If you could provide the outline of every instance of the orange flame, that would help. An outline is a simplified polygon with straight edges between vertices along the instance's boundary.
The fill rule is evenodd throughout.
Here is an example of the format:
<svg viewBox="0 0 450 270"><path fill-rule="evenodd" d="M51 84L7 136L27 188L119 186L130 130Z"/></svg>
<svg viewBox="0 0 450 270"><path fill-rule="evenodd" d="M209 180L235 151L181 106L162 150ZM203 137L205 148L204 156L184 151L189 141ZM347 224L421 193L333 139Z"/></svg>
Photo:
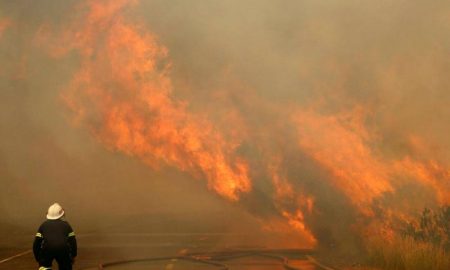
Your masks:
<svg viewBox="0 0 450 270"><path fill-rule="evenodd" d="M450 170L446 168L435 160L430 160L426 162L421 162L413 160L411 157L407 157L402 160L395 163L395 167L401 174L406 175L412 177L426 186L432 187L435 191L438 202L441 205L450 205Z"/></svg>
<svg viewBox="0 0 450 270"><path fill-rule="evenodd" d="M203 175L208 181L208 186L219 194L231 200L238 200L239 193L250 191L251 187L247 163L235 154L238 144L224 140L223 136L207 118L189 113L187 103L175 100L171 94L173 90L169 74L170 65L167 61L167 49L159 45L154 35L133 24L127 22L120 12L128 5L130 1L90 1L87 5L89 11L82 26L75 25L63 35L64 48L56 48L55 56L75 48L79 51L81 58L81 68L75 76L63 97L66 103L77 115L77 121L88 126L97 139L107 145L110 149L120 151L132 156L138 157L151 166L158 166L161 161L197 176Z"/></svg>
<svg viewBox="0 0 450 270"><path fill-rule="evenodd" d="M322 115L311 110L297 112L293 118L297 126L299 147L313 158L319 164L330 173L333 184L343 192L364 215L373 216L372 208L374 199L382 197L385 193L394 193L398 175L409 176L409 181L418 182L433 188L440 204L450 204L450 170L436 160L420 161L408 155L399 160L389 160L375 153L370 146L376 141L368 133L362 119L364 113L359 109L336 115ZM413 143L419 155L426 156L423 152L427 147L423 145L417 146L419 139L413 136ZM403 215L399 212L397 216Z"/></svg>
<svg viewBox="0 0 450 270"><path fill-rule="evenodd" d="M4 32L7 28L11 26L12 22L9 18L3 18L1 19L0 20L0 38L1 38Z"/></svg>
<svg viewBox="0 0 450 270"><path fill-rule="evenodd" d="M305 225L304 214L305 210L311 213L313 210L314 199L310 196L305 196L302 192L297 192L284 175L280 174L281 162L281 158L279 157L273 159L272 163L268 167L274 189L275 189L274 198L275 206L277 209L286 220L290 227L300 235L306 245L312 247L317 246L317 240L309 228Z"/></svg>
<svg viewBox="0 0 450 270"><path fill-rule="evenodd" d="M125 0L103 1L88 1L84 7L88 12L81 20L76 22L56 40L52 40L50 47L52 56L62 56L74 50L80 54L80 68L76 73L63 95L64 102L74 112L76 123L88 127L94 136L111 150L118 151L138 158L150 166L157 167L163 164L176 167L198 178L206 178L209 188L231 201L238 201L241 194L251 192L253 183L250 178L250 162L238 154L238 149L247 138L249 144L265 144L253 138L249 127L244 127L246 132L224 131L223 127L202 114L191 113L188 102L174 98L174 89L170 76L171 63L168 58L168 50L160 44L154 35L138 24L132 23L122 13L129 5L137 2ZM377 140L370 133L364 121L366 112L360 108L331 115L322 113L317 108L309 109L297 108L288 125L295 127L298 152L304 153L329 174L329 182L347 197L354 207L366 217L374 217L374 202L387 194L396 194L397 175L409 176L409 180L431 186L436 193L440 203L450 203L450 170L436 159L430 158L425 161L406 155L397 160L389 160L376 150ZM270 230L288 227L300 235L306 245L313 246L317 244L317 239L308 226L308 217L314 213L315 204L320 198L314 194L306 194L299 183L289 179L282 166L283 154L273 150L265 152L264 171L269 175L273 189L273 204L284 223L280 225L276 219L267 221ZM227 110L224 122L244 126L245 122L237 109ZM50 39L49 30L43 26L38 33L38 41ZM401 213L386 208L387 215L403 217ZM265 146L256 145L256 149L264 153ZM0 37L3 25L0 21Z"/></svg>
<svg viewBox="0 0 450 270"><path fill-rule="evenodd" d="M322 166L329 171L332 176L331 181L346 194L355 205L365 214L371 215L370 207L374 198L381 196L383 193L394 191L389 179L389 168L378 159L377 159L368 145L369 136L361 122L361 113L357 110L349 114L325 116L312 111L300 111L293 117L297 127L299 138L298 142L301 149L307 153Z"/></svg>

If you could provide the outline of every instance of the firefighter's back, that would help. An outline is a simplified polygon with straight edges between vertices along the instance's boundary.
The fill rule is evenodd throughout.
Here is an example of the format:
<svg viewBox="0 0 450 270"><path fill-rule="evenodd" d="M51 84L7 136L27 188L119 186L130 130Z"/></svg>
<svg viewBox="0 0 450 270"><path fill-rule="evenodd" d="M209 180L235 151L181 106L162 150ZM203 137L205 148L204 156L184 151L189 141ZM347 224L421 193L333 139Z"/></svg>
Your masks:
<svg viewBox="0 0 450 270"><path fill-rule="evenodd" d="M66 222L60 219L56 220L47 220L40 226L39 232L43 235L44 240L42 248L46 250L59 250L68 248L68 242L67 242L69 234L72 232L70 225Z"/></svg>

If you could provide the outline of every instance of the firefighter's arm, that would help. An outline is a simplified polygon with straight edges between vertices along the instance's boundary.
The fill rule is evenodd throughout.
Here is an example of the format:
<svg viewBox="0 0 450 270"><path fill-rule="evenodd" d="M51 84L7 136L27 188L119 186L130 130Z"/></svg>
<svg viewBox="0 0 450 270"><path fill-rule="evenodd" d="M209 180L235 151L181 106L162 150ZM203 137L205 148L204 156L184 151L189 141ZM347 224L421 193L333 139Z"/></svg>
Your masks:
<svg viewBox="0 0 450 270"><path fill-rule="evenodd" d="M77 242L75 236L75 234L72 230L68 235L68 243L70 247L71 255L74 259L77 255Z"/></svg>
<svg viewBox="0 0 450 270"><path fill-rule="evenodd" d="M42 232L37 232L35 236L35 238L33 244L33 253L36 261L39 261L39 256L41 247L43 240L44 239L42 234L40 233Z"/></svg>

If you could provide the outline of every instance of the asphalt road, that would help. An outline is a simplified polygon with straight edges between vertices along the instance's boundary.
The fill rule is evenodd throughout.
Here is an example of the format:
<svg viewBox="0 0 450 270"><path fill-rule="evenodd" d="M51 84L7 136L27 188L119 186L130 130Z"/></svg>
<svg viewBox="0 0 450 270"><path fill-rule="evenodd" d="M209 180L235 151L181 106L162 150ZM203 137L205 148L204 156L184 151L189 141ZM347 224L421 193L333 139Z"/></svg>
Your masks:
<svg viewBox="0 0 450 270"><path fill-rule="evenodd" d="M117 269L150 270L154 269L173 270L178 269L183 270L224 269L225 265L231 270L277 270L286 269L283 265L282 257L288 258L291 269L314 270L322 269L306 258L304 253L293 251L282 251L270 250L264 247L246 246L236 246L225 244L223 239L230 239L234 238L242 240L245 236L233 234L207 233L143 234L122 233L117 233L109 235L87 234L77 236L79 247L79 255L73 269L98 269L99 265L104 265L104 269ZM0 248L0 269L6 269L25 270L38 268L31 252L25 253L30 250L26 243L26 239L20 239L18 247L10 247ZM156 258L166 258L159 260L148 260L135 262L131 260L153 259ZM108 265L108 263L121 262L125 263ZM7 257L12 259L3 262ZM214 265L209 262L219 262Z"/></svg>

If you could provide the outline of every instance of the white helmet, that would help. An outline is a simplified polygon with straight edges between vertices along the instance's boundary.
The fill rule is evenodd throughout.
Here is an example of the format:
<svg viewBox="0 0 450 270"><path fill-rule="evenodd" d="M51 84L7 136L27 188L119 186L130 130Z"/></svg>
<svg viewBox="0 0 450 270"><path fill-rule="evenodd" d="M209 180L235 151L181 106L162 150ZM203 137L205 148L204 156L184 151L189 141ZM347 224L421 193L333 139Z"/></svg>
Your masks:
<svg viewBox="0 0 450 270"><path fill-rule="evenodd" d="M64 211L62 207L57 203L54 203L49 207L46 218L50 220L55 220L60 218L64 215Z"/></svg>

